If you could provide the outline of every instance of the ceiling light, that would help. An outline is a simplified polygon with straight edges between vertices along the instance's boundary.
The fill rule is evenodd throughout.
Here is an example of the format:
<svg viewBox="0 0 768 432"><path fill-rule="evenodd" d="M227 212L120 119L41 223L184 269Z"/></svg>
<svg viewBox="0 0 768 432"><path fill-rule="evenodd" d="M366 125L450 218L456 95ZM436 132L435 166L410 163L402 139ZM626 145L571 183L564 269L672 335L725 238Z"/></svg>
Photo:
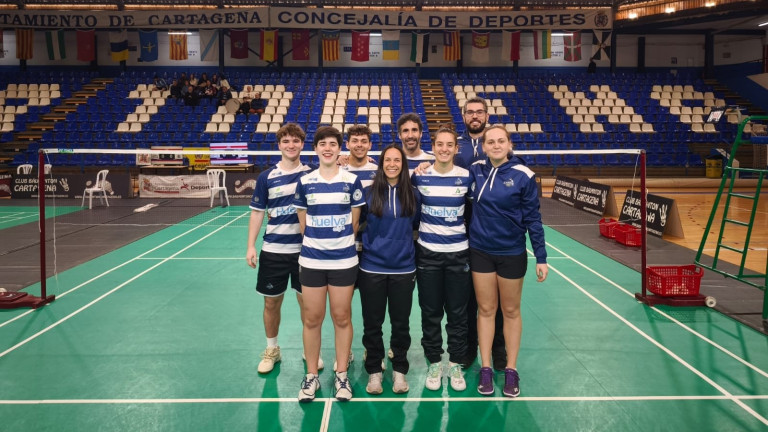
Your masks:
<svg viewBox="0 0 768 432"><path fill-rule="evenodd" d="M170 31L169 30L168 35L192 35L192 32L178 31Z"/></svg>
<svg viewBox="0 0 768 432"><path fill-rule="evenodd" d="M670 6L665 8L665 13L670 14L675 12L675 8Z"/></svg>
<svg viewBox="0 0 768 432"><path fill-rule="evenodd" d="M759 27L762 27L768 25L768 21L758 24Z"/></svg>
<svg viewBox="0 0 768 432"><path fill-rule="evenodd" d="M572 36L573 34L574 33L568 32L569 33L559 32L554 32L550 35L553 36Z"/></svg>
<svg viewBox="0 0 768 432"><path fill-rule="evenodd" d="M631 12L628 14L628 18L631 19L637 19L638 17L638 16L637 12Z"/></svg>
<svg viewBox="0 0 768 432"><path fill-rule="evenodd" d="M713 1L708 1L706 2L705 3L705 7L712 7L716 6L716 3Z"/></svg>

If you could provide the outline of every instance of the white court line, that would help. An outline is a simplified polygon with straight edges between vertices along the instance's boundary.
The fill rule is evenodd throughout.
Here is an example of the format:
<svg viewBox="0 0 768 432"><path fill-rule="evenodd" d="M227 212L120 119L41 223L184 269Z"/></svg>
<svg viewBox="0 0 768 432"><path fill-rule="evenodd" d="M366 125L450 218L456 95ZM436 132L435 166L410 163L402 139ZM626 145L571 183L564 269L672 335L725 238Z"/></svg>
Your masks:
<svg viewBox="0 0 768 432"><path fill-rule="evenodd" d="M551 265L550 269L556 273L583 293L589 298L619 320L685 367L698 376L747 412L764 424L768 426L768 420L738 399L734 395L701 372L665 346L646 333L594 296L581 286ZM553 246L552 247L562 253L563 252Z"/></svg>
<svg viewBox="0 0 768 432"><path fill-rule="evenodd" d="M138 259L142 260L171 260L175 261L177 260L181 261L186 260L203 260L207 261L222 260L244 260L244 257L184 257L180 258L176 257L177 258L165 257L147 257Z"/></svg>
<svg viewBox="0 0 768 432"><path fill-rule="evenodd" d="M761 375L768 379L768 372L764 371L758 367L745 360L729 350L691 328L670 315L654 306L650 306L653 310L704 341ZM546 243L553 249L564 255L564 257L569 259L615 287L634 299L634 294L583 263L575 259L566 253L551 244Z"/></svg>
<svg viewBox="0 0 768 432"><path fill-rule="evenodd" d="M332 399L329 398L325 400L325 404L323 412L320 430L322 432L327 432L329 427L330 419L330 415L332 404Z"/></svg>
<svg viewBox="0 0 768 432"><path fill-rule="evenodd" d="M717 401L722 400L729 401L734 398L742 400L768 400L768 395L749 395L728 397L723 395L682 395L680 396L587 396L519 397L515 398L503 397L486 397L482 396L470 397L368 397L354 398L347 402L369 403L374 402L400 403L405 402L479 402L483 403L491 401L498 402L584 402L649 401ZM137 404L209 404L232 403L292 403L301 404L297 398L152 398L139 398L137 399L50 399L28 400L0 400L0 405L104 405ZM338 401L334 398L317 398L312 403L325 402L323 417L325 421L325 412L330 410L329 403L347 403Z"/></svg>
<svg viewBox="0 0 768 432"><path fill-rule="evenodd" d="M167 245L191 233L196 230L205 226L210 222L212 222L224 216L225 215L220 215L203 224L194 226L194 227L186 231L135 257L121 264L111 268L76 286L56 296L59 299L91 283L137 260L142 259L146 255ZM0 323L0 328L1 328L36 311L35 309L31 309L7 321Z"/></svg>
<svg viewBox="0 0 768 432"><path fill-rule="evenodd" d="M115 292L121 288L153 270L169 260L163 260L141 272L83 306L68 315L4 351L0 353L0 358L42 335L66 321ZM238 219L236 218L211 232L199 238L187 246L181 249L175 254L170 257L172 257L181 253L221 230L229 224L234 222ZM196 227L191 230L198 229ZM245 216L247 213L241 216Z"/></svg>

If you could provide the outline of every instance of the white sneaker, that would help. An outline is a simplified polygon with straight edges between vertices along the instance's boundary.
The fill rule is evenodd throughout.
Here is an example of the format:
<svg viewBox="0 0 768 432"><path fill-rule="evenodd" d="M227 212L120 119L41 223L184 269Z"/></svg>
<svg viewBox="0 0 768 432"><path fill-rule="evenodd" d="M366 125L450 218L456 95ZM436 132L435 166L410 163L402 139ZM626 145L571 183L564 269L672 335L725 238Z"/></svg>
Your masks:
<svg viewBox="0 0 768 432"><path fill-rule="evenodd" d="M347 364L347 370L349 369L350 365L353 361L354 359L354 355L352 351L350 351ZM337 362L336 360L334 361L333 370L336 371L337 371Z"/></svg>
<svg viewBox="0 0 768 432"><path fill-rule="evenodd" d="M464 391L466 388L466 382L462 370L461 365L454 363L449 364L450 367L448 377L449 375L450 384L451 388L456 391Z"/></svg>
<svg viewBox="0 0 768 432"><path fill-rule="evenodd" d="M428 369L425 383L425 387L430 390L439 390L441 386L442 382L442 367L441 363L437 362L438 363L431 363Z"/></svg>
<svg viewBox="0 0 768 432"><path fill-rule="evenodd" d="M307 374L303 380L302 379L301 388L298 397L299 402L310 402L315 399L315 394L320 388L320 384L317 375L313 374Z"/></svg>
<svg viewBox="0 0 768 432"><path fill-rule="evenodd" d="M382 358L381 367L382 371L385 371L386 369L386 364L384 360ZM363 361L364 363L367 358L367 350L364 350L363 357Z"/></svg>
<svg viewBox="0 0 768 432"><path fill-rule="evenodd" d="M382 384L383 374L380 372L369 375L369 379L366 388L367 393L377 395L383 392Z"/></svg>
<svg viewBox="0 0 768 432"><path fill-rule="evenodd" d="M395 371L393 373L393 393L405 393L409 391L409 386L406 377L406 375Z"/></svg>
<svg viewBox="0 0 768 432"><path fill-rule="evenodd" d="M322 358L320 357L318 357L318 371L324 369L324 362ZM306 363L306 358L304 353L302 353L302 358Z"/></svg>
<svg viewBox="0 0 768 432"><path fill-rule="evenodd" d="M275 363L280 362L281 360L281 355L279 346L269 348L271 347L267 347L261 355L262 359L258 366L258 373L268 373L273 370Z"/></svg>
<svg viewBox="0 0 768 432"><path fill-rule="evenodd" d="M346 372L336 373L335 380L335 396L337 400L342 401L349 401L353 395L350 383Z"/></svg>

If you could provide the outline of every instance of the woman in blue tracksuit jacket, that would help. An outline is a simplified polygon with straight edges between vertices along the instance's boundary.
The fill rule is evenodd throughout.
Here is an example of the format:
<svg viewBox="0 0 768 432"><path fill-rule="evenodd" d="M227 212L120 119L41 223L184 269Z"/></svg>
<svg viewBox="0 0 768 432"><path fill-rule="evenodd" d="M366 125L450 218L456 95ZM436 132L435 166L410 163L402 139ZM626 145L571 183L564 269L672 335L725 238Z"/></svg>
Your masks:
<svg viewBox="0 0 768 432"><path fill-rule="evenodd" d="M391 329L390 347L392 351L393 389L394 393L406 393L409 388L406 377L409 369L407 354L411 342L409 325L416 271L413 232L418 225L420 209L418 194L412 186L409 175L406 156L401 147L389 146L382 152L379 165L367 195L367 225L362 237L362 250L358 278L364 327L363 344L366 350L365 368L369 375L369 381L366 390L369 394L382 394L382 361L385 354L382 333L382 327L388 306Z"/></svg>
<svg viewBox="0 0 768 432"><path fill-rule="evenodd" d="M495 314L500 301L504 322L504 333L507 356L503 394L510 397L519 396L519 376L516 369L516 361L520 346L522 327L520 308L523 280L527 268L526 232L530 238L536 260L536 274L539 282L545 281L548 273L544 235L539 209L538 188L532 171L518 158L512 155L512 145L508 133L503 126L493 126L485 131L483 139L483 150L487 158L472 165L469 170L473 181L471 192L473 209L469 232L470 262L478 307L477 324L481 358L481 367L478 388L479 394L488 395L494 394L493 371L491 364L491 348L495 330Z"/></svg>

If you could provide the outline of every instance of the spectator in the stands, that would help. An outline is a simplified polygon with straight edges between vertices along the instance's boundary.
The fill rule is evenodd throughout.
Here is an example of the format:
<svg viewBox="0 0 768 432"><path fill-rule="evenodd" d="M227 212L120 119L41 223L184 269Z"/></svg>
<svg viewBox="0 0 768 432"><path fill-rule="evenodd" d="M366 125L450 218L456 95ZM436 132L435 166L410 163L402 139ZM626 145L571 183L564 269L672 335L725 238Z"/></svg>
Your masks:
<svg viewBox="0 0 768 432"><path fill-rule="evenodd" d="M217 97L219 106L224 105L226 104L228 100L232 99L232 93L230 89L226 86L223 86L219 89Z"/></svg>
<svg viewBox="0 0 768 432"><path fill-rule="evenodd" d="M237 111L237 114L245 114L246 116L251 113L251 108L250 101L251 103L251 98L247 96L244 96L240 105Z"/></svg>
<svg viewBox="0 0 768 432"><path fill-rule="evenodd" d="M157 75L154 76L153 85L153 90L159 91L163 91L167 89L168 85L166 81L161 77Z"/></svg>
<svg viewBox="0 0 768 432"><path fill-rule="evenodd" d="M189 85L187 89L187 93L183 97L184 105L189 106L197 106L199 103L199 93L193 85Z"/></svg>
<svg viewBox="0 0 768 432"><path fill-rule="evenodd" d="M170 87L170 97L178 99L183 97L182 90L184 86L183 82L179 81L179 79L174 79Z"/></svg>
<svg viewBox="0 0 768 432"><path fill-rule="evenodd" d="M260 114L264 113L265 109L265 101L261 97L261 93L257 90L254 94L253 98L250 103L251 107L251 112Z"/></svg>

